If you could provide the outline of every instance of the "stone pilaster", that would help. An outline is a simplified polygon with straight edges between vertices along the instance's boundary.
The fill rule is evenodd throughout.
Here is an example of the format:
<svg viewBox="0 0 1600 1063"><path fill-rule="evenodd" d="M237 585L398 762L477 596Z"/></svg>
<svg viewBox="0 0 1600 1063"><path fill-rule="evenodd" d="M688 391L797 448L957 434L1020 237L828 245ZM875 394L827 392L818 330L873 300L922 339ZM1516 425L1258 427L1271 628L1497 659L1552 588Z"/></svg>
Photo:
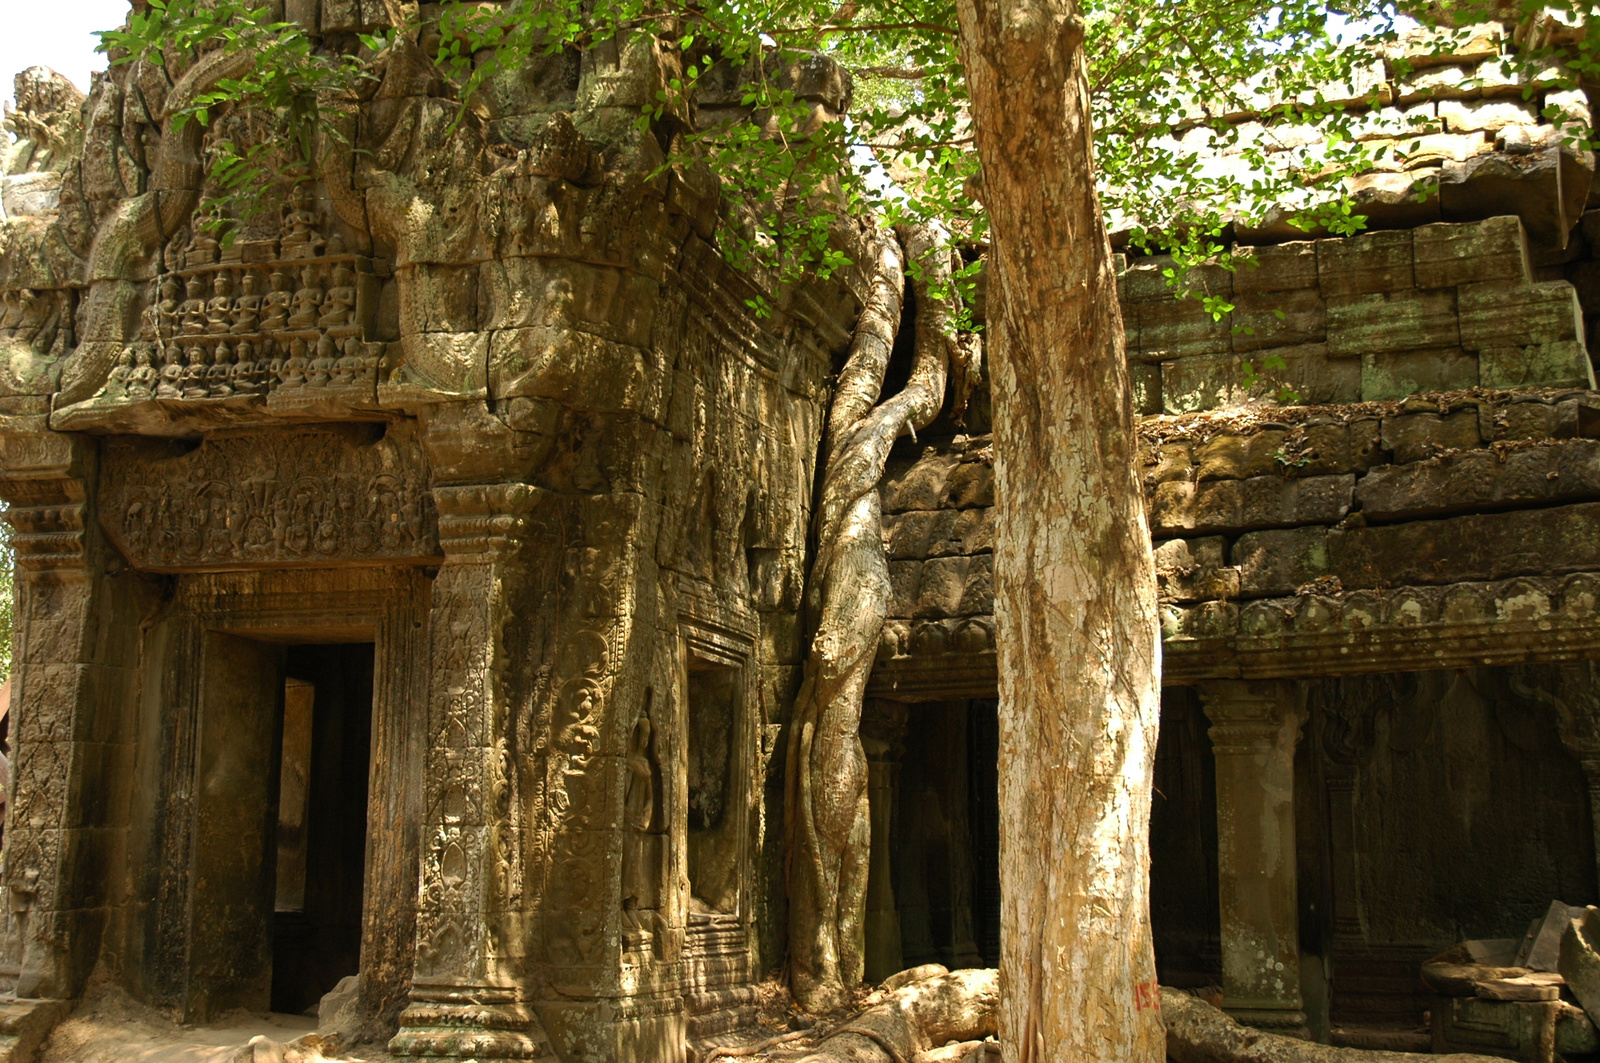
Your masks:
<svg viewBox="0 0 1600 1063"><path fill-rule="evenodd" d="M483 1062L552 1056L550 1045L521 985L500 954L493 932L509 903L507 879L519 864L517 839L506 815L510 770L505 743L510 711L499 682L500 634L512 607L503 590L526 519L541 492L522 483L435 487L444 563L434 583L430 631L427 781L415 973L409 1005L389 1049L399 1055L470 1058Z"/></svg>
<svg viewBox="0 0 1600 1063"><path fill-rule="evenodd" d="M1216 762L1219 880L1224 1007L1238 1022L1304 1036L1306 1024L1300 987L1294 799L1294 756L1303 717L1297 708L1293 685L1276 681L1221 681L1200 685Z"/></svg>
<svg viewBox="0 0 1600 1063"><path fill-rule="evenodd" d="M0 493L9 503L8 521L14 526L18 606L11 712L12 761L3 876L11 932L7 958L18 966L18 997L71 997L77 993L96 958L102 913L88 903L86 884L77 880L77 863L90 847L84 837L94 812L84 808L87 755L98 676L93 601L101 577L87 542L89 495L94 463L93 444L81 438L51 433L40 422L36 432L9 434L0 425Z"/></svg>

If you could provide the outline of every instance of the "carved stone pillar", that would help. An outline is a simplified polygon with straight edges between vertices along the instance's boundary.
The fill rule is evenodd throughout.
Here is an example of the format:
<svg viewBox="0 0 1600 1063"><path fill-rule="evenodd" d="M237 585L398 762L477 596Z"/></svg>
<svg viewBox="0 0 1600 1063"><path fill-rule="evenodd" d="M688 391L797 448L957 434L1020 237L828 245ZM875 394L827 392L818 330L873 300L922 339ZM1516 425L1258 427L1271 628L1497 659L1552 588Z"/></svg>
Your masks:
<svg viewBox="0 0 1600 1063"><path fill-rule="evenodd" d="M17 601L11 728L13 747L3 880L11 930L7 959L20 968L16 990L21 997L70 997L76 995L96 957L103 914L85 904L85 884L76 880L79 859L92 856L89 835L96 811L85 807L86 754L99 680L93 601L103 568L91 556L86 533L89 487L93 476L94 446L83 438L51 433L40 424L35 434L0 434L0 491L11 506L8 517L15 530Z"/></svg>
<svg viewBox="0 0 1600 1063"><path fill-rule="evenodd" d="M521 984L507 964L496 932L509 908L509 882L518 861L515 828L508 818L511 765L506 750L510 711L501 684L501 633L511 607L504 590L524 522L541 492L522 483L435 487L444 563L434 583L431 622L426 797L415 972L409 1005L389 1049L400 1055L449 1056L488 1061L535 1058L553 1053Z"/></svg>
<svg viewBox="0 0 1600 1063"><path fill-rule="evenodd" d="M1294 755L1303 717L1297 709L1293 685L1286 682L1220 681L1199 686L1210 728L1216 765L1219 881L1224 1008L1241 1023L1305 1036L1306 1024L1299 980L1298 923L1294 799Z"/></svg>
<svg viewBox="0 0 1600 1063"><path fill-rule="evenodd" d="M868 789L871 836L864 936L865 978L873 984L903 969L899 917L892 877L892 827L895 815L895 803L907 716L905 704L875 700L866 705L861 727L863 745L868 761Z"/></svg>

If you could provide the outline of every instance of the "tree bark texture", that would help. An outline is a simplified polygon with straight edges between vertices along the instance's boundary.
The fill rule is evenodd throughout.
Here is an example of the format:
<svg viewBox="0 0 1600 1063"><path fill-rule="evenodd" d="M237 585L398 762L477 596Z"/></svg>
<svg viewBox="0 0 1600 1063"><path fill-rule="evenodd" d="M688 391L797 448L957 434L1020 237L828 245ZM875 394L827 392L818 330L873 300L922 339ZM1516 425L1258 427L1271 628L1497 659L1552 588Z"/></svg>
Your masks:
<svg viewBox="0 0 1600 1063"><path fill-rule="evenodd" d="M1148 912L1148 821L1159 704L1159 637L1154 572L1136 469L1137 447L1114 272L1095 187L1081 20L1073 0L957 0L957 10L986 206L991 218L989 341L997 474L996 601L999 658L1002 935L1000 1030L1006 1063L1049 1060L1158 1061L1165 1055Z"/></svg>
<svg viewBox="0 0 1600 1063"><path fill-rule="evenodd" d="M867 765L859 734L864 690L882 630L890 593L878 488L892 444L902 432L925 426L940 410L955 343L949 304L930 296L928 288L950 285L949 254L936 230L921 228L878 240L874 284L837 387L824 446L823 485L818 508L816 558L810 583L810 614L817 620L792 721L787 764L786 820L788 836L791 984L796 999L806 1008L825 1011L848 1003L846 988L860 982L864 973L864 922L870 835ZM893 399L878 401L901 318L905 256L918 261L915 359L907 385Z"/></svg>

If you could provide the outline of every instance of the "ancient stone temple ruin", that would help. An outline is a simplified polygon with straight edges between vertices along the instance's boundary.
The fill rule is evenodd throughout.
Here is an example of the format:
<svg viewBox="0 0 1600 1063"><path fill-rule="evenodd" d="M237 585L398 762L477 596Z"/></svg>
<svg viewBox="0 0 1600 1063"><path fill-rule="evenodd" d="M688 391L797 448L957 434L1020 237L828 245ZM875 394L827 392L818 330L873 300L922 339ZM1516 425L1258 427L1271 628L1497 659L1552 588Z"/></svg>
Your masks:
<svg viewBox="0 0 1600 1063"><path fill-rule="evenodd" d="M200 212L216 139L261 136L245 114L177 127L170 116L238 69L225 51L173 70L138 61L97 79L87 98L41 68L20 76L0 195L0 490L16 533L19 599L0 963L7 1037L32 1048L73 1001L106 984L175 1020L201 1026L237 1010L302 1014L340 986L343 1043L384 1043L398 1057L671 1061L753 1021L760 982L786 962L784 751L811 628L804 605L825 421L869 286L869 228L840 222L833 239L858 265L785 287L731 269L714 242L721 192L708 170L664 165L670 145L635 122L674 59L648 40L543 57L486 90L486 110L462 124L424 47L401 40L347 118L347 143L224 240ZM1126 260L1122 296L1162 595L1165 694L1152 839L1155 942L1164 985L1205 988L1239 1021L1314 1037L1523 1054L1517 1022L1419 983L1418 965L1466 939L1519 938L1552 902L1600 902L1600 401L1585 335L1600 311L1600 216L1592 156L1564 145L1557 110L1588 100L1538 83L1455 85L1501 45L1401 75L1377 63L1373 136L1406 137L1407 149L1357 189L1375 231L1345 239L1239 227L1257 263L1194 278L1238 307L1221 323L1168 290L1159 259ZM862 716L872 823L865 931L868 981L917 965L994 966L1000 951L992 548L993 458L981 385L968 407L900 440L880 490L892 596ZM369 0L295 0L288 7L334 49L386 21ZM778 72L827 121L848 109L849 77L820 58ZM1560 1013L1563 1051L1600 1048L1581 1009ZM699 121L747 121L737 94L706 92Z"/></svg>

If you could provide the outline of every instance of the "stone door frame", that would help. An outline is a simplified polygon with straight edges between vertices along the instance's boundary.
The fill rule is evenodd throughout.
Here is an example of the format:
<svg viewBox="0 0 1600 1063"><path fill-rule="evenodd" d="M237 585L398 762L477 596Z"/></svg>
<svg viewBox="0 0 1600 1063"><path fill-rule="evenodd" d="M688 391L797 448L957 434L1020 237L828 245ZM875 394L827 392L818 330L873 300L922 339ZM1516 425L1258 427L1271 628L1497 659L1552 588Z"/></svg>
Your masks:
<svg viewBox="0 0 1600 1063"><path fill-rule="evenodd" d="M204 963L196 898L200 883L197 820L204 799L200 742L205 733L207 686L214 680L221 646L374 643L374 681L361 954L363 1018L391 1027L405 1003L413 972L425 760L429 583L416 568L336 568L318 570L178 575L171 609L146 636L142 726L160 718L159 754L165 781L152 813L168 825L152 858L159 866L160 895L149 899L157 911L149 925L162 940L145 953L145 964L178 963L177 970L147 972L165 991L156 993L192 1022L208 1019L207 990L196 969Z"/></svg>

